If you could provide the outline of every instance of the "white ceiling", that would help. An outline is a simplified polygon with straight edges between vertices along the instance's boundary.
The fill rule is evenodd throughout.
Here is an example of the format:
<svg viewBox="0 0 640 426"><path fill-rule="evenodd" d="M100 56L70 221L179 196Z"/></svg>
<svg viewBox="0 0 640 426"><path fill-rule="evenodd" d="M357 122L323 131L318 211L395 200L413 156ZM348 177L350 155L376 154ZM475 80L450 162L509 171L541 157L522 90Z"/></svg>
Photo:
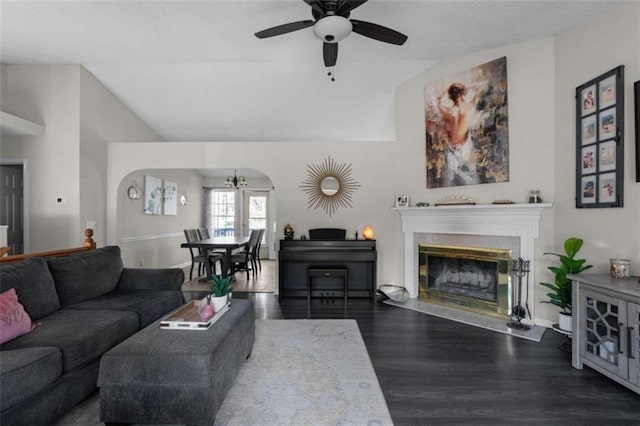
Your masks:
<svg viewBox="0 0 640 426"><path fill-rule="evenodd" d="M5 63L81 63L142 119L166 140L259 141L395 140L394 93L398 85L442 59L498 46L552 36L615 5L616 1L550 0L372 0L353 11L350 17L388 26L409 36L404 46L390 45L352 34L340 43L335 82L330 82L322 61L322 45L309 28L285 35L259 40L253 34L257 31L287 22L311 19L310 7L301 0L43 0L0 0L1 37L0 60Z"/></svg>

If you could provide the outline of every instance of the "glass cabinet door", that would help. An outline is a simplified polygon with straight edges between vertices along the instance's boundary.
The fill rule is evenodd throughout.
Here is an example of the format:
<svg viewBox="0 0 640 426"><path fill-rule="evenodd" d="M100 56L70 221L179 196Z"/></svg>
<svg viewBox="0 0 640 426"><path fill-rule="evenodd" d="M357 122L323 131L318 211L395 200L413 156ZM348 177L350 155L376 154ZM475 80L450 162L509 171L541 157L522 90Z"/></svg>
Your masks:
<svg viewBox="0 0 640 426"><path fill-rule="evenodd" d="M627 323L626 338L628 343L627 348L627 353L629 364L629 381L636 385L640 385L640 305L628 303L628 319Z"/></svg>
<svg viewBox="0 0 640 426"><path fill-rule="evenodd" d="M626 308L626 302L621 300L585 290L579 303L582 304L584 315L580 320L579 326L583 329L585 338L582 346L583 356L603 368L610 371L623 378L628 379L628 361L626 351L626 337L627 329L625 323L627 319Z"/></svg>

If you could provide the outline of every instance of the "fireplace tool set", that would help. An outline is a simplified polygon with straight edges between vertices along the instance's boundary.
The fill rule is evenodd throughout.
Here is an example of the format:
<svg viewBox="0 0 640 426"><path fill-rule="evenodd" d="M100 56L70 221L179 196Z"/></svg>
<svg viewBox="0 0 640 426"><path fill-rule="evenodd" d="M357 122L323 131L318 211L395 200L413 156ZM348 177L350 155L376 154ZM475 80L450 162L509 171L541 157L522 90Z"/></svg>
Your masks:
<svg viewBox="0 0 640 426"><path fill-rule="evenodd" d="M530 261L519 258L517 259L511 259L511 269L515 277L517 277L517 299L515 297L513 310L511 316L517 321L507 323L507 327L525 331L530 330L530 326L520 323L528 315L531 320L531 316L528 305L528 294L530 265ZM526 275L525 302L525 307L522 306L522 280ZM514 294L516 291L514 287Z"/></svg>

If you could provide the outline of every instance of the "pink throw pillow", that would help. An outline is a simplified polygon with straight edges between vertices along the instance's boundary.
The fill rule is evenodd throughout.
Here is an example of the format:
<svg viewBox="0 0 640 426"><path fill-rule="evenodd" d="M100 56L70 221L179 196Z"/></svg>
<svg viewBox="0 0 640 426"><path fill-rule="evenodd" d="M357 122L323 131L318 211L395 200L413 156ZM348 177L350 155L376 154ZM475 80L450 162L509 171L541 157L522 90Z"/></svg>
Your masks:
<svg viewBox="0 0 640 426"><path fill-rule="evenodd" d="M30 318L24 309L22 305L18 302L18 298L14 288L12 288L7 291L0 294L0 344L4 343L32 331L32 323Z"/></svg>

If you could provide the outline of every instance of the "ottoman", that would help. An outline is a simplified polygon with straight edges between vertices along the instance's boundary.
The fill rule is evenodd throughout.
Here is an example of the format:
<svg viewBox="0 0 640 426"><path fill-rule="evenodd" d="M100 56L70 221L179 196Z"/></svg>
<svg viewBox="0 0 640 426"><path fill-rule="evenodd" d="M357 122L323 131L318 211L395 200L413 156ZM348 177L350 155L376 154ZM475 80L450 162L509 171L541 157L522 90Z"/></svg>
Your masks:
<svg viewBox="0 0 640 426"><path fill-rule="evenodd" d="M130 337L103 355L100 365L98 384L100 391L100 420L106 423L179 424L208 425L212 424L216 414L242 365L251 353L255 336L255 322L253 305L250 301L234 299L230 309L207 330L177 330L161 329L159 320Z"/></svg>

